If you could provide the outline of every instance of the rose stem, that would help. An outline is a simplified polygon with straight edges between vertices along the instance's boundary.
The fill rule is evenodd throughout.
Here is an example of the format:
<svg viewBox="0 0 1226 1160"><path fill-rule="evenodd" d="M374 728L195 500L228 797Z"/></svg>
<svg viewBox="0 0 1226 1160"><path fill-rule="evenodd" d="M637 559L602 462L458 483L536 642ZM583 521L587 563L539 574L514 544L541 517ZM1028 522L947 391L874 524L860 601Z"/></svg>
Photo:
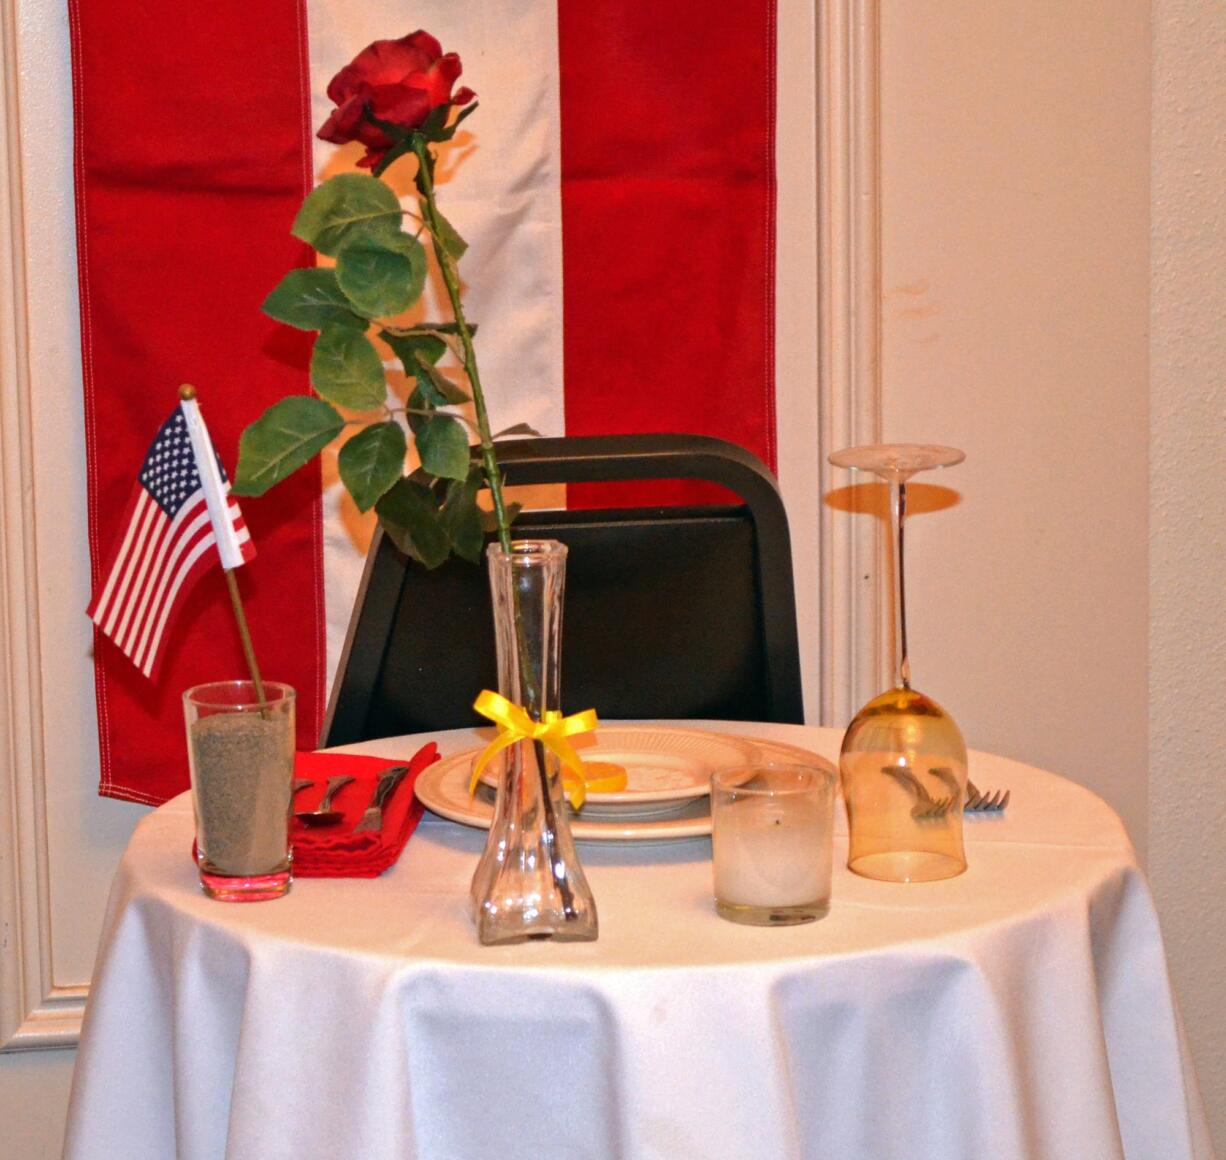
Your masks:
<svg viewBox="0 0 1226 1160"><path fill-rule="evenodd" d="M490 488L497 520L499 541L503 552L510 554L511 538L502 489L502 477L496 456L470 329L464 313L457 273L451 258L440 241L432 166L426 142L418 132L411 135L411 146L419 161L419 183L424 197L426 222L452 307L464 355L464 364L471 386L480 442L483 470ZM541 786L546 825L546 843L551 869L562 900L564 912L568 918L576 917L572 890L566 878L556 876L557 856L554 848L557 820L549 787L545 748L541 741L532 741ZM535 673L528 657L518 589L512 584L516 649L524 698L530 704L536 704L541 715L544 711Z"/></svg>

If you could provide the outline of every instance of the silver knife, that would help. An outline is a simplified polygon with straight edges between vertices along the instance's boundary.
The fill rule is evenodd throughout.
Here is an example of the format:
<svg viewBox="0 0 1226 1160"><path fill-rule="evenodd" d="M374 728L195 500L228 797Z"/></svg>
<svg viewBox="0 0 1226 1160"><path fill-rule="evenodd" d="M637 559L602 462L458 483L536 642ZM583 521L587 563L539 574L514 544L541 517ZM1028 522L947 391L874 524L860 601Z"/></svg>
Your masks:
<svg viewBox="0 0 1226 1160"><path fill-rule="evenodd" d="M383 772L380 777L370 803L353 832L380 831L382 826L383 809L397 787L409 772L409 766L394 766Z"/></svg>

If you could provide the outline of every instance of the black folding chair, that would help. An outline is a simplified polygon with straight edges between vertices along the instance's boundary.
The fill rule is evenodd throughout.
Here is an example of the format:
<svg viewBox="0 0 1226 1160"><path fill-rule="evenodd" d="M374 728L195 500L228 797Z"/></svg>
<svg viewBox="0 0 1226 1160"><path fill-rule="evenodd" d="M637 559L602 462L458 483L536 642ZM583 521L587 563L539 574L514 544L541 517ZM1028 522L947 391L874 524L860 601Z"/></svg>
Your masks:
<svg viewBox="0 0 1226 1160"><path fill-rule="evenodd" d="M739 446L708 437L681 435L631 435L523 440L500 445L498 458L509 485L669 479L709 480L736 494L742 503L707 506L524 512L513 526L517 538L555 538L568 545L562 656L562 709L569 712L594 706L603 719L650 718L713 719L803 723L803 710L790 544L786 516L775 480L761 462ZM386 536L378 535L370 551L322 734L322 746L485 723L470 708L480 689L497 687L492 615L485 567L454 558L432 571L405 557Z"/></svg>

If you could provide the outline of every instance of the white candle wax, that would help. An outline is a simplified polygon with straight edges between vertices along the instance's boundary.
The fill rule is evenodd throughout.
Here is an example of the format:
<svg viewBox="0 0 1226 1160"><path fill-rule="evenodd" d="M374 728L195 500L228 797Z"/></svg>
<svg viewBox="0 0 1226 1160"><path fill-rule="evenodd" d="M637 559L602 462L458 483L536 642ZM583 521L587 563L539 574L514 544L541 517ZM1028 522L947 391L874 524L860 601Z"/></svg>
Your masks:
<svg viewBox="0 0 1226 1160"><path fill-rule="evenodd" d="M810 794L777 797L748 797L720 804L714 820L714 867L715 895L720 901L737 906L772 907L795 906L827 901L830 895L832 864L829 814Z"/></svg>

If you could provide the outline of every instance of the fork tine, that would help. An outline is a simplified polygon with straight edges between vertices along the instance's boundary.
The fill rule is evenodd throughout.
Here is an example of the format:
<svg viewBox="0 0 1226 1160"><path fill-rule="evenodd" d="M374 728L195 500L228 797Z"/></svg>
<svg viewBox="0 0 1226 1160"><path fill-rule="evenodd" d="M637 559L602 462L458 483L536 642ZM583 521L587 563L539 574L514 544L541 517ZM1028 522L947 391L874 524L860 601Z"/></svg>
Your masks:
<svg viewBox="0 0 1226 1160"><path fill-rule="evenodd" d="M985 794L968 782L968 794L964 809L968 812L1002 812L1008 804L1011 790L999 790L991 791Z"/></svg>
<svg viewBox="0 0 1226 1160"><path fill-rule="evenodd" d="M955 799L951 796L932 800L928 803L918 804L912 809L912 816L919 820L931 820L944 817L954 805Z"/></svg>

